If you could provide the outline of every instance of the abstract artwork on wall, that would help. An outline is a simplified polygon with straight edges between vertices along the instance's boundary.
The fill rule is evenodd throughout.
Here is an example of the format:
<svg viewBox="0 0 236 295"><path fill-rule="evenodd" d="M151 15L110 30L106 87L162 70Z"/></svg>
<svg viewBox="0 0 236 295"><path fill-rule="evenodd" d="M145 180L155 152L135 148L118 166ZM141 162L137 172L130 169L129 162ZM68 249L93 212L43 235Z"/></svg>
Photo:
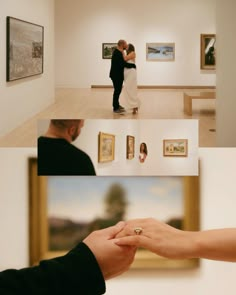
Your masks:
<svg viewBox="0 0 236 295"><path fill-rule="evenodd" d="M43 52L44 30L43 26L38 25L8 16L7 19L7 63L6 61L7 69L7 81L12 81L36 75L43 74Z"/></svg>
<svg viewBox="0 0 236 295"><path fill-rule="evenodd" d="M206 70L215 70L216 64L216 54L215 56L216 50L216 35L214 34L201 34L201 69Z"/></svg>

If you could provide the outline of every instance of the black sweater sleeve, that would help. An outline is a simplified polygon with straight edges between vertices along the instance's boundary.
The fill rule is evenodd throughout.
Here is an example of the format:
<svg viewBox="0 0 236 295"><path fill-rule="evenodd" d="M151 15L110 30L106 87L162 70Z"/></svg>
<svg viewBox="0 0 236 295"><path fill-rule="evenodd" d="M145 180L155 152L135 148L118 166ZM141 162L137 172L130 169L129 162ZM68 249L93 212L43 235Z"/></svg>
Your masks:
<svg viewBox="0 0 236 295"><path fill-rule="evenodd" d="M74 294L81 295L99 295L105 293L105 282L99 266L93 254L90 250L84 243L80 243L80 244L64 256L48 260L41 261L38 266L26 268L18 270L11 269L0 272L0 294L3 295L28 294L37 295L41 294L46 295L52 294L63 295L70 295Z"/></svg>

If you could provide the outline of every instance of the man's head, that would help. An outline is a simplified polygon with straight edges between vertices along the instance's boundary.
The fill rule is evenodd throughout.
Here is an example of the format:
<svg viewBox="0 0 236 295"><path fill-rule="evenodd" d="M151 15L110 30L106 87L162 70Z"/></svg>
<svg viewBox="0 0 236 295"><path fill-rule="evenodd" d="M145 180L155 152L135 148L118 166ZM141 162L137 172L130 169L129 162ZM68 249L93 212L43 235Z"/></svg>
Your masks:
<svg viewBox="0 0 236 295"><path fill-rule="evenodd" d="M117 44L118 44L118 49L123 50L127 49L128 45L126 41L121 39L122 40L119 40Z"/></svg>
<svg viewBox="0 0 236 295"><path fill-rule="evenodd" d="M47 136L58 138L63 138L70 142L74 141L79 135L81 131L81 129L84 125L84 120L80 119L76 120L72 119L64 119L66 120L60 119L51 119L49 129L46 135Z"/></svg>

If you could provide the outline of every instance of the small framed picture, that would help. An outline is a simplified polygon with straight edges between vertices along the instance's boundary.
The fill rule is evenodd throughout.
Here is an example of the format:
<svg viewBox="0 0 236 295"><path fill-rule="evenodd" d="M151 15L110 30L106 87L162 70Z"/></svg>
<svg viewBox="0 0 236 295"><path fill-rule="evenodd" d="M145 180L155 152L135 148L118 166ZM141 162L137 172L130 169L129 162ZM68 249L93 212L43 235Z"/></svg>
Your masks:
<svg viewBox="0 0 236 295"><path fill-rule="evenodd" d="M214 34L201 34L201 69L211 70L215 70L216 64L216 57L215 53L216 45L216 35Z"/></svg>
<svg viewBox="0 0 236 295"><path fill-rule="evenodd" d="M135 137L133 136L128 135L127 138L127 148L126 146L127 154L127 159L129 159L129 160L134 158L135 144Z"/></svg>
<svg viewBox="0 0 236 295"><path fill-rule="evenodd" d="M100 132L99 135L98 154L98 162L106 162L113 161L115 157L115 135L104 133Z"/></svg>
<svg viewBox="0 0 236 295"><path fill-rule="evenodd" d="M105 59L111 59L112 57L113 52L117 46L117 43L103 43L102 46L102 58Z"/></svg>
<svg viewBox="0 0 236 295"><path fill-rule="evenodd" d="M183 157L187 157L188 153L188 140L186 139L169 139L163 141L163 155L166 157L172 156L175 157L179 157L177 156Z"/></svg>
<svg viewBox="0 0 236 295"><path fill-rule="evenodd" d="M174 61L175 59L175 43L146 43L146 60L149 61Z"/></svg>

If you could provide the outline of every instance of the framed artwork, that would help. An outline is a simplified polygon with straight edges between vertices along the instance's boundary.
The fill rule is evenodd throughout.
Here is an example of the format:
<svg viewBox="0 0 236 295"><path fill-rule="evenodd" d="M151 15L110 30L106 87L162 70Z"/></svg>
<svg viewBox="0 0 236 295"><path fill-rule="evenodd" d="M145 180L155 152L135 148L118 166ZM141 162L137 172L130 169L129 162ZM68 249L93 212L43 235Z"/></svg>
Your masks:
<svg viewBox="0 0 236 295"><path fill-rule="evenodd" d="M103 43L102 46L102 58L105 59L111 59L113 52L117 46L117 43Z"/></svg>
<svg viewBox="0 0 236 295"><path fill-rule="evenodd" d="M201 69L211 70L215 70L216 64L216 57L215 53L216 45L216 35L214 34L201 34L201 58Z"/></svg>
<svg viewBox="0 0 236 295"><path fill-rule="evenodd" d="M7 69L7 81L12 81L36 75L43 74L43 59L44 27L39 25L38 25L8 16L7 19L7 63L6 61Z"/></svg>
<svg viewBox="0 0 236 295"><path fill-rule="evenodd" d="M99 135L98 154L98 162L106 162L113 161L115 156L115 137L114 135L100 132Z"/></svg>
<svg viewBox="0 0 236 295"><path fill-rule="evenodd" d="M175 43L146 43L146 60L149 61L174 61L175 59Z"/></svg>
<svg viewBox="0 0 236 295"><path fill-rule="evenodd" d="M136 218L147 218L151 216L179 229L192 231L199 230L199 176L165 177L121 177L57 176L37 176L37 159L30 159L29 172L30 177L29 196L30 256L30 264L35 265L41 260L63 255L93 231L110 226L121 220L128 220ZM139 269L165 268L170 269L193 268L199 266L199 259L173 260L159 257L145 249L138 249L132 268Z"/></svg>
<svg viewBox="0 0 236 295"><path fill-rule="evenodd" d="M127 138L126 151L127 149L127 159L132 159L134 158L135 150L135 137L133 136L128 135Z"/></svg>
<svg viewBox="0 0 236 295"><path fill-rule="evenodd" d="M187 157L188 153L188 140L186 139L169 139L163 141L163 155L167 157L168 156L178 157L179 156L183 157Z"/></svg>

